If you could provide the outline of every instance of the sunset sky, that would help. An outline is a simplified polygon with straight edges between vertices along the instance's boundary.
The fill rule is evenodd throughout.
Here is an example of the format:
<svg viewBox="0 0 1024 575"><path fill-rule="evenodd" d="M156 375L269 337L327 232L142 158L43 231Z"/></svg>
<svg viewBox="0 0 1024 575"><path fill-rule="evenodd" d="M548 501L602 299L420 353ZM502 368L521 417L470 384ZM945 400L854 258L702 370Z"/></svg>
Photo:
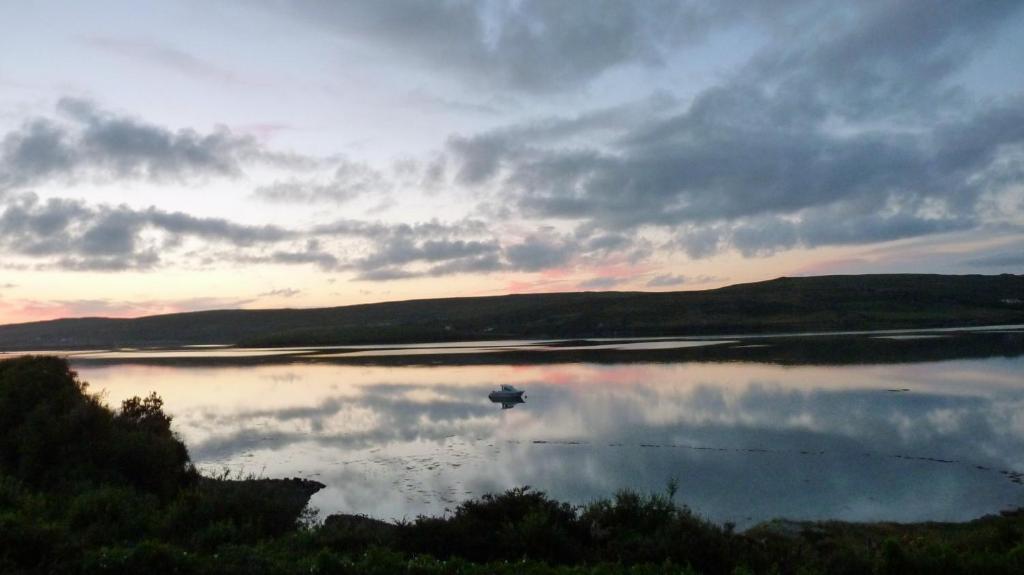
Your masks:
<svg viewBox="0 0 1024 575"><path fill-rule="evenodd" d="M543 291L703 289L788 275L892 272L1023 273L1024 264L1024 2L824 1L489 1L39 2L0 0L0 324L72 316L127 316L228 307L316 307L401 299Z"/></svg>

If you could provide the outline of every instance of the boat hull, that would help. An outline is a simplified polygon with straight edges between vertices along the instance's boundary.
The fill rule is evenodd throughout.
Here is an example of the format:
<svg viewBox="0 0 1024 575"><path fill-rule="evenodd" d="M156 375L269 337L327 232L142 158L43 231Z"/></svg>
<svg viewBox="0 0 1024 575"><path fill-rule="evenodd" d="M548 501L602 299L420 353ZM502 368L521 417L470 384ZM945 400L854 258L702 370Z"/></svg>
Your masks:
<svg viewBox="0 0 1024 575"><path fill-rule="evenodd" d="M515 401L522 400L524 391L507 392L499 391L491 391L488 396L490 400L496 402Z"/></svg>

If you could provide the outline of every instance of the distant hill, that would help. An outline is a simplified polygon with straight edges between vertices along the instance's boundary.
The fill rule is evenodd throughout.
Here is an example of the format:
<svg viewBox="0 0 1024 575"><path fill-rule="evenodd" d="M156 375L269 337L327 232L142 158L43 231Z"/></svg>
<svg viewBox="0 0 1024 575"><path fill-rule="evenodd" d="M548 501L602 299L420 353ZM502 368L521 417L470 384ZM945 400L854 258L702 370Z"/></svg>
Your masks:
<svg viewBox="0 0 1024 575"><path fill-rule="evenodd" d="M702 291L666 292L582 292L432 299L310 309L224 310L161 315L130 319L90 318L65 319L0 326L0 349L44 349L229 344L253 346L314 345L365 343L398 343L485 339L614 337L913 328L1024 323L1024 276L891 274L783 278Z"/></svg>

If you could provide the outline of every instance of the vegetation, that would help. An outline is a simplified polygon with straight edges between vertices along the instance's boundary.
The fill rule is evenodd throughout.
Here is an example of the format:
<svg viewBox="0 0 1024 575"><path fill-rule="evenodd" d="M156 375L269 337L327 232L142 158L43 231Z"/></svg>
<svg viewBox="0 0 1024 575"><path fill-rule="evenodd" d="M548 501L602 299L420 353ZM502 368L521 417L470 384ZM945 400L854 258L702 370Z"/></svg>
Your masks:
<svg viewBox="0 0 1024 575"><path fill-rule="evenodd" d="M163 315L134 319L81 318L0 326L0 349L34 349L201 344L235 344L253 346L317 345L363 343L396 343L513 338L564 338L649 336L936 327L940 326L1024 323L1024 276L1006 274L997 276L895 275L880 275L786 278L703 291L647 293L643 292L585 292L419 300L316 309L228 310Z"/></svg>
<svg viewBox="0 0 1024 575"><path fill-rule="evenodd" d="M303 508L319 484L298 480L203 478L196 473L157 396L128 399L115 413L104 406L60 359L28 356L0 362L0 573L363 574L537 574L954 573L1024 573L1024 513L1009 513L962 524L867 524L770 522L743 533L710 523L676 501L676 484L670 483L665 494L617 493L613 498L576 506L552 500L543 493L525 487L465 502L443 517L423 517L397 525L358 516L333 516L318 525Z"/></svg>
<svg viewBox="0 0 1024 575"><path fill-rule="evenodd" d="M8 478L39 488L67 493L80 493L95 487L113 485L138 491L165 501L196 482L198 475L192 467L185 446L170 432L170 418L163 414L161 400L154 395L144 399L136 398L125 401L121 411L115 414L101 404L97 397L86 393L86 384L79 382L63 360L50 357L21 358L0 362L0 468Z"/></svg>

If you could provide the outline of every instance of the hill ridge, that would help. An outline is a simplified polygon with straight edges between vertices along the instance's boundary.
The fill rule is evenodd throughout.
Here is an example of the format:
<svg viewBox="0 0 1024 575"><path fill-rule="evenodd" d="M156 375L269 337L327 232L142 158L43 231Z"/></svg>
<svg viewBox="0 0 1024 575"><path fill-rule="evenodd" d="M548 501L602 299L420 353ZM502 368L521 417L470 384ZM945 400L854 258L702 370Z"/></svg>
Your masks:
<svg viewBox="0 0 1024 575"><path fill-rule="evenodd" d="M657 292L629 291L588 291L413 299L317 308L218 309L127 318L83 317L0 325L0 349L23 349L211 344L254 345L318 345L356 343L403 343L452 340L557 337L612 337L754 332L786 332L829 329L892 329L1024 322L1024 307L1011 302L1024 299L1024 275L859 274L777 278L704 290Z"/></svg>

